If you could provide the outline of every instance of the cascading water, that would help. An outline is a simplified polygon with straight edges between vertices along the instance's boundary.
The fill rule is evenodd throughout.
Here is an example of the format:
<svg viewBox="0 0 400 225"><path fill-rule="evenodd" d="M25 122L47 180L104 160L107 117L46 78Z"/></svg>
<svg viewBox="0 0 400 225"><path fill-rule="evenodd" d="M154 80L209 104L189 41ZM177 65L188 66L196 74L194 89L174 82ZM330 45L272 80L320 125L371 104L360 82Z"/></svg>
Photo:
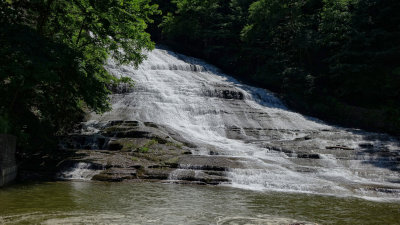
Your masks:
<svg viewBox="0 0 400 225"><path fill-rule="evenodd" d="M70 180L90 180L94 175L98 174L102 170L95 170L90 167L93 167L92 164L83 162L77 162L71 167L63 171L58 174L58 178Z"/></svg>
<svg viewBox="0 0 400 225"><path fill-rule="evenodd" d="M386 136L330 126L319 121L290 111L271 93L263 89L247 86L220 72L214 67L194 58L186 57L161 48L147 53L147 59L136 69L131 66L118 66L111 60L106 67L114 76L130 76L136 83L132 93L112 94L112 111L101 115L92 114L88 126L113 120L124 120L149 121L165 126L196 146L192 154L202 155L217 154L221 157L226 156L239 158L245 168L230 169L226 174L232 181L232 186L251 189L326 194L384 199L400 197L400 182L398 170L399 148L398 142ZM379 154L382 150L386 154Z"/></svg>

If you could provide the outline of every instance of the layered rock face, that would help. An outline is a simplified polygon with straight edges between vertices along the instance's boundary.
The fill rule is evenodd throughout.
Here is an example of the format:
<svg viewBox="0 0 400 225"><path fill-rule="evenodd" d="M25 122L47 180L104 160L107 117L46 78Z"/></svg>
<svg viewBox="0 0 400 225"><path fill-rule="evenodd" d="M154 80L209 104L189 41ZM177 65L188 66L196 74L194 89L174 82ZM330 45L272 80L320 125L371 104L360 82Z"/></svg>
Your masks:
<svg viewBox="0 0 400 225"><path fill-rule="evenodd" d="M395 199L400 197L400 161L399 140L383 134L369 133L354 129L346 129L328 125L313 118L309 118L288 110L273 94L265 90L245 85L220 72L214 67L199 60L183 56L164 49L156 49L148 54L148 58L138 69L131 66L118 66L111 61L106 68L116 76L130 76L136 83L133 90L125 87L115 88L114 93L111 97L112 111L101 115L91 114L87 122L83 123L76 132L64 141L64 147L71 149L88 149L77 151L81 155L71 160L74 165L79 162L91 163L85 166L73 166L84 171L92 167L98 169L98 174L92 178L97 180L156 179L177 180L213 184L221 183L250 189L325 194L374 198L388 198Z"/></svg>
<svg viewBox="0 0 400 225"><path fill-rule="evenodd" d="M90 128L96 127L99 131L94 134L81 134L77 133L64 138L61 144L63 149L72 152L72 157L60 163L59 166L61 171L59 177L66 179L87 179L116 182L118 181L138 179L145 180L169 180L202 184L218 184L229 181L224 175L223 171L240 166L236 158L216 157L211 158L207 156L192 155L190 144L178 141L165 128L150 122L128 121L110 121L104 124L91 124Z"/></svg>
<svg viewBox="0 0 400 225"><path fill-rule="evenodd" d="M16 178L17 172L17 167L15 158L16 144L16 139L15 137L10 135L0 134L0 187L1 187L11 182Z"/></svg>

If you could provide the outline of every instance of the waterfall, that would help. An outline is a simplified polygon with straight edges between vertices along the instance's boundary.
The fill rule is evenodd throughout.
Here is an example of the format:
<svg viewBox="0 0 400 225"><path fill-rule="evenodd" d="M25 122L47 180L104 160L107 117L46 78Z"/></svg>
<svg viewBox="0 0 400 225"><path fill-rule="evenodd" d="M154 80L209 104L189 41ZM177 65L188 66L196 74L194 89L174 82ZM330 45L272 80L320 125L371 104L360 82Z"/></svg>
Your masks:
<svg viewBox="0 0 400 225"><path fill-rule="evenodd" d="M357 196L373 198L399 198L399 192L390 190L400 190L398 167L394 162L399 159L399 145L397 141L382 135L328 125L318 120L291 111L272 93L266 90L246 85L223 73L216 68L200 60L184 56L165 49L158 48L147 53L147 59L137 69L130 65L118 65L111 60L105 68L116 77L127 76L135 80L135 86L131 92L116 93L111 96L112 111L100 115L92 114L87 124L107 123L112 120L150 121L161 125L177 133L196 147L192 149L194 155L207 155L216 153L220 156L237 157L246 167L225 172L232 181L231 186L250 189L325 194L331 194L343 196ZM380 155L378 151L384 151L388 154ZM177 179L177 173L170 176ZM386 190L378 193L379 188ZM380 158L370 159L376 156Z"/></svg>
<svg viewBox="0 0 400 225"><path fill-rule="evenodd" d="M77 162L71 167L63 171L58 174L58 178L69 180L91 180L92 177L100 172L102 170L97 170L93 168L92 164L83 162Z"/></svg>

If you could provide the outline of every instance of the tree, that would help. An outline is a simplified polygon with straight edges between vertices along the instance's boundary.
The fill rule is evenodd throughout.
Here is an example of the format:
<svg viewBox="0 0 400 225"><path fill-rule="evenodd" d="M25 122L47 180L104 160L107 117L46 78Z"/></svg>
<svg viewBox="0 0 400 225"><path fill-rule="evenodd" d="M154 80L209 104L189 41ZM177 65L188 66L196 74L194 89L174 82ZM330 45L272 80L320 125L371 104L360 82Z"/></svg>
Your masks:
<svg viewBox="0 0 400 225"><path fill-rule="evenodd" d="M150 5L148 0L16 0L0 3L0 37L2 58L0 60L0 90L1 96L7 96L0 99L0 119L9 132L19 135L21 141L25 135L28 143L34 141L29 136L37 136L40 130L44 136L49 137L57 133L65 132L67 128L81 117L84 109L93 110L100 113L109 109L108 98L109 91L107 86L121 82L133 83L127 78L117 78L109 74L103 66L110 55L119 63L132 63L137 66L144 58L142 51L154 47L149 34L145 32L148 23L152 22L149 17L153 14L158 12L156 5Z"/></svg>

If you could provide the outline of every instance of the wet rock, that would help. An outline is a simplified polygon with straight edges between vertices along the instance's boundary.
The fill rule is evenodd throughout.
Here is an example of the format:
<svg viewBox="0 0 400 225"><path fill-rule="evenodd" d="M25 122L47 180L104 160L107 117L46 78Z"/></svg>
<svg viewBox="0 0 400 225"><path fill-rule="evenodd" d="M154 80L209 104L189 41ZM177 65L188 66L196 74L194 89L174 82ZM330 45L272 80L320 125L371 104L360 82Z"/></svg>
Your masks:
<svg viewBox="0 0 400 225"><path fill-rule="evenodd" d="M179 167L178 160L183 156L190 156L191 150L181 142L178 141L169 136L156 124L148 123L144 126L140 126L140 123L136 121L119 121L112 121L100 130L101 133L112 137L105 146L107 150L79 150L68 160L63 164L63 168L67 166L68 161L71 168L75 162L85 162L95 165L99 165L100 170L105 170L93 177L93 180L116 182L133 179L141 179L164 180L168 179L170 172ZM83 141L88 138L80 138ZM212 174L207 175L212 177Z"/></svg>
<svg viewBox="0 0 400 225"><path fill-rule="evenodd" d="M153 136L152 134L152 139L157 141L158 143L162 144L166 144L170 142L171 141L165 140L170 138L168 136L164 138L157 136Z"/></svg>
<svg viewBox="0 0 400 225"><path fill-rule="evenodd" d="M121 120L115 120L113 121L109 121L109 125L111 126L120 125L125 121Z"/></svg>
<svg viewBox="0 0 400 225"><path fill-rule="evenodd" d="M210 170L207 170L203 171L203 172L209 175L221 176L221 177L226 175L224 171L216 171Z"/></svg>
<svg viewBox="0 0 400 225"><path fill-rule="evenodd" d="M116 133L116 137L123 138L140 138L151 137L150 134L150 132L144 131L132 130L128 130L128 131Z"/></svg>
<svg viewBox="0 0 400 225"><path fill-rule="evenodd" d="M72 134L72 135L61 137L59 143L59 147L62 149L101 149L105 145L106 139L104 136L100 135L86 135Z"/></svg>
<svg viewBox="0 0 400 225"><path fill-rule="evenodd" d="M129 179L135 179L137 178L137 174L136 170L131 169L117 168L112 168L104 171L97 175L93 176L92 180L103 181L114 182L118 182Z"/></svg>
<svg viewBox="0 0 400 225"><path fill-rule="evenodd" d="M144 125L148 127L158 128L158 127L155 123L149 122L144 122Z"/></svg>
<svg viewBox="0 0 400 225"><path fill-rule="evenodd" d="M154 168L150 168L143 170L143 171L139 176L139 178L144 179L153 179L162 180L166 180L169 178L169 174L173 171L173 169L167 168L160 168L152 169Z"/></svg>
<svg viewBox="0 0 400 225"><path fill-rule="evenodd" d="M123 144L122 146L118 141L114 140L110 140L112 141L109 141L107 146L108 150L121 150L123 148Z"/></svg>
<svg viewBox="0 0 400 225"><path fill-rule="evenodd" d="M203 90L203 94L206 96L211 97L215 97L219 98L228 99L242 100L244 99L244 95L241 91L231 87L221 87L223 88L219 88L212 90L207 89Z"/></svg>
<svg viewBox="0 0 400 225"><path fill-rule="evenodd" d="M360 142L359 147L367 149L370 149L374 147L374 145L370 143L361 143Z"/></svg>
<svg viewBox="0 0 400 225"><path fill-rule="evenodd" d="M173 180L178 180L193 181L200 182L206 184L217 185L217 184L230 182L230 179L226 178L222 172L218 175L210 174L205 171L199 171L187 169L177 169L171 173L169 178Z"/></svg>
<svg viewBox="0 0 400 225"><path fill-rule="evenodd" d="M340 145L335 145L337 146L327 146L324 148L329 149L334 149L349 150L354 150L354 149L349 147Z"/></svg>
<svg viewBox="0 0 400 225"><path fill-rule="evenodd" d="M319 154L307 153L297 153L297 157L299 158L303 158L316 159L320 159L320 155Z"/></svg>
<svg viewBox="0 0 400 225"><path fill-rule="evenodd" d="M220 156L198 156L193 155L191 156L183 156L178 159L179 168L181 168L199 170L207 170L224 171L228 170L232 168L244 168L242 163L238 162L238 158L231 158Z"/></svg>

